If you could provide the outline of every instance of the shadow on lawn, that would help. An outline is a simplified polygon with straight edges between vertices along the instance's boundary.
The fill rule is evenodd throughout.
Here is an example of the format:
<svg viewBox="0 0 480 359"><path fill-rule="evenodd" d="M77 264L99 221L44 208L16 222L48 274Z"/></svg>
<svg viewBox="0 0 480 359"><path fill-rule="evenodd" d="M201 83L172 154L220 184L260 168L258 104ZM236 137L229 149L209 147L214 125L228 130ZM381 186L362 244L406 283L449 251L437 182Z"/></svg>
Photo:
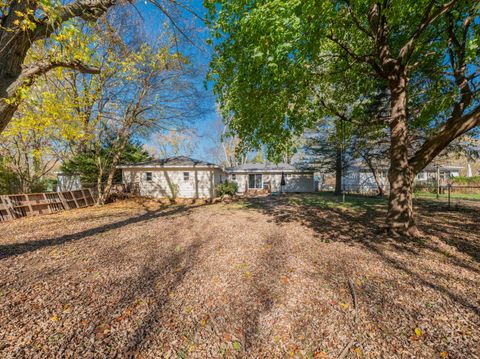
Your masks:
<svg viewBox="0 0 480 359"><path fill-rule="evenodd" d="M41 240L33 240L26 242L0 245L0 260L13 256L22 254L44 248L63 244L68 242L75 241L107 232L113 230L121 228L128 225L135 224L158 218L166 217L182 213L186 213L194 208L206 205L206 203L194 206L177 206L172 208L153 210L138 216L88 229L77 233L68 234L58 237Z"/></svg>
<svg viewBox="0 0 480 359"><path fill-rule="evenodd" d="M477 304L465 298L446 287L427 278L423 274L416 272L406 263L388 254L384 244L388 244L390 248L416 256L420 254L422 250L428 250L436 252L444 256L454 265L476 273L480 273L478 268L438 247L427 240L423 240L389 237L382 229L383 217L381 208L372 200L364 201L358 200L354 206L363 211L347 211L335 206L321 198L316 198L316 195L292 196L287 195L278 197L252 198L247 200L247 207L257 210L272 217L273 222L279 224L296 222L314 230L320 240L326 242L343 242L350 245L361 245L374 254L391 267L401 271L422 284L444 294L467 309L480 316L480 309ZM468 237L475 238L476 233L474 228L478 228L477 224L470 226L465 225L466 219L478 224L478 210L466 210L458 213L454 216L448 213L449 225L443 222L439 213L444 212L443 208L424 207L422 203L421 213L426 211L430 222L420 224L420 228L424 233L437 236L444 243L455 248L471 257L475 261L479 261L480 245L477 241L464 239Z"/></svg>
<svg viewBox="0 0 480 359"><path fill-rule="evenodd" d="M131 333L127 342L122 351L122 355L126 357L135 357L136 353L148 342L149 337L156 334L155 327L161 326L165 324L162 318L165 306L170 302L170 293L174 291L184 280L188 273L192 270L195 265L199 265L198 258L200 250L204 243L201 241L195 241L187 247L179 251L173 247L169 248L172 254L157 264L158 255L152 254L149 259L143 266L140 275L134 278L129 278L122 286L128 288L123 296L117 305L125 308L132 304L139 297L147 298L149 305L149 309L145 315L137 321L137 325ZM118 282L113 285L117 286Z"/></svg>
<svg viewBox="0 0 480 359"><path fill-rule="evenodd" d="M258 256L257 261L259 265L259 269L252 276L246 301L252 305L244 307L241 323L243 327L244 345L244 349L246 353L255 348L255 345L258 339L260 329L259 325L262 314L271 311L275 304L275 302L282 294L279 289L275 284L282 276L285 281L286 266L288 254L285 235L279 231L273 231L263 243L263 249Z"/></svg>

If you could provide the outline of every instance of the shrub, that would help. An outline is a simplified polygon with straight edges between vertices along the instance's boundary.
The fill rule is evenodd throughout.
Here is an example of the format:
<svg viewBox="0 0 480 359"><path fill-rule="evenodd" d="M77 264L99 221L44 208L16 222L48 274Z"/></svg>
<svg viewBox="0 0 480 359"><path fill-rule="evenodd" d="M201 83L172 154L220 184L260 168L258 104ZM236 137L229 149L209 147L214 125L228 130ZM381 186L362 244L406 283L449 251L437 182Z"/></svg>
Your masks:
<svg viewBox="0 0 480 359"><path fill-rule="evenodd" d="M480 184L480 176L467 177L463 176L458 176L460 177L454 177L453 180L455 184L462 185L476 185Z"/></svg>
<svg viewBox="0 0 480 359"><path fill-rule="evenodd" d="M414 185L413 190L415 193L420 192L425 192L436 193L437 188L437 184L436 181L432 180L427 180L429 181L421 182L415 182Z"/></svg>
<svg viewBox="0 0 480 359"><path fill-rule="evenodd" d="M217 185L215 188L217 196L224 197L222 196L228 195L233 196L237 193L238 189L238 184L235 182L229 182L227 181L225 182Z"/></svg>

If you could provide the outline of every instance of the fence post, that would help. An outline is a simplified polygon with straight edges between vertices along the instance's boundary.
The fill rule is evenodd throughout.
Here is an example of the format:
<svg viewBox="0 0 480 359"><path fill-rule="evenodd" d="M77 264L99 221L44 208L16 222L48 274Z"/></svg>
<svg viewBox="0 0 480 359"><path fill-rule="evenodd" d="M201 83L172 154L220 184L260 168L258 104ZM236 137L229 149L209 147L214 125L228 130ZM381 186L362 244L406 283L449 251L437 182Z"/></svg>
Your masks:
<svg viewBox="0 0 480 359"><path fill-rule="evenodd" d="M65 211L69 210L70 209L69 207L66 199L63 192L58 192L58 197L59 195L60 200L62 203L62 205Z"/></svg>

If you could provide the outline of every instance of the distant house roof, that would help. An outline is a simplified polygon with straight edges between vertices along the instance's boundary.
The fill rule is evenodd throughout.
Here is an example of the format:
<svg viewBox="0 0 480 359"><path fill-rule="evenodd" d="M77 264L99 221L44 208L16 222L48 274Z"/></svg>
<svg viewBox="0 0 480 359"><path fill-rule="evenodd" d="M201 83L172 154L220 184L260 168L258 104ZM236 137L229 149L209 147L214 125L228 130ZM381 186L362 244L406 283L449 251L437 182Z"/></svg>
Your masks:
<svg viewBox="0 0 480 359"><path fill-rule="evenodd" d="M437 171L437 166L440 170L441 171L457 171L463 169L463 166L453 165L446 165L428 164L423 171L433 172L432 171Z"/></svg>
<svg viewBox="0 0 480 359"><path fill-rule="evenodd" d="M215 164L204 161L191 158L184 156L179 156L173 157L152 160L150 161L135 163L118 166L118 168L157 168L174 167L172 168L180 167L182 168L187 167L206 168L204 167L214 168L218 168L219 166Z"/></svg>
<svg viewBox="0 0 480 359"><path fill-rule="evenodd" d="M442 171L446 172L453 171L458 171L464 168L462 167L464 166L450 165L445 165L429 164L420 172L435 172L437 171L437 167ZM371 169L365 164L360 164L362 163L358 164L350 165L349 170L354 171L371 171ZM374 167L378 170L388 170L390 165L382 164L381 165L377 165Z"/></svg>
<svg viewBox="0 0 480 359"><path fill-rule="evenodd" d="M276 164L268 162L264 163L249 163L234 167L226 168L226 172L305 172L312 173L315 171L307 170L303 170L296 167L292 165L285 163L280 163Z"/></svg>

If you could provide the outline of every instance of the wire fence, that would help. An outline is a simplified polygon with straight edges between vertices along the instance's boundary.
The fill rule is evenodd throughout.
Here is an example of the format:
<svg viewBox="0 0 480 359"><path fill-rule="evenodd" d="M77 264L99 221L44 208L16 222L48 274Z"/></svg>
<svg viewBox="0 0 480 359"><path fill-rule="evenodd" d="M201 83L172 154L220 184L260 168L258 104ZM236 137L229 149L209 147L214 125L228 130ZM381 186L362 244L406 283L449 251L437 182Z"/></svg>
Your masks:
<svg viewBox="0 0 480 359"><path fill-rule="evenodd" d="M480 186L458 185L449 185L438 186L435 190L426 190L417 188L415 192L414 191L415 198L426 199L444 204L449 208L472 207L476 207L480 208Z"/></svg>

